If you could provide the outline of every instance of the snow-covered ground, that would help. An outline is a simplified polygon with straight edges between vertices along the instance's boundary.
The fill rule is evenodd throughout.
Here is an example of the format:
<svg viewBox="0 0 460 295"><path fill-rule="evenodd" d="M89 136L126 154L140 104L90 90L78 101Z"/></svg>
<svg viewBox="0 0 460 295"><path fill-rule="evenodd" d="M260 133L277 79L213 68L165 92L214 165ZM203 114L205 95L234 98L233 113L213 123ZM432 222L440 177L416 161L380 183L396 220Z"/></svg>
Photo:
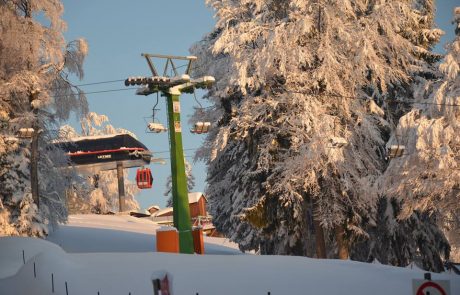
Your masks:
<svg viewBox="0 0 460 295"><path fill-rule="evenodd" d="M147 219L134 217L123 215L73 215L69 217L68 224L62 225L48 237L48 240L61 246L66 252L71 253L106 252L151 252L155 251L156 245L155 231L160 226ZM228 241L228 239L205 237L205 250L207 254L241 254L237 245Z"/></svg>
<svg viewBox="0 0 460 295"><path fill-rule="evenodd" d="M167 273L172 282L172 294L269 294L355 294L359 295L400 294L412 294L412 279L422 279L424 272L418 269L402 268L349 261L311 259L301 257L243 255L227 255L240 254L233 244L224 239L206 238L205 250L209 255L192 255L155 253L155 225L150 221L127 216L110 216L78 215L70 217L69 224L62 226L49 237L48 241L31 238L7 237L0 238L0 294L66 294L66 282L68 294L120 295L153 294L152 279ZM460 294L460 277L453 274L433 274L433 279L449 280L451 290L450 294ZM52 293L52 281L54 281L54 293Z"/></svg>

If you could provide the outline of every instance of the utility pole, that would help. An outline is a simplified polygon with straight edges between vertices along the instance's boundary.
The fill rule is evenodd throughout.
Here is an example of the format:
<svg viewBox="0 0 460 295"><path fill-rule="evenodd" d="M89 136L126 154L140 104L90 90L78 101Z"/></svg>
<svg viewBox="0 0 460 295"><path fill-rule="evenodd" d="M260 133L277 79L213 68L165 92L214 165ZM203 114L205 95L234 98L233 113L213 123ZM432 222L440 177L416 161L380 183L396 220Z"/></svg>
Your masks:
<svg viewBox="0 0 460 295"><path fill-rule="evenodd" d="M124 207L125 208L124 204L125 198L124 176L123 169L123 165L120 161L120 163L117 163L117 177L118 181L119 201L119 212L123 212Z"/></svg>
<svg viewBox="0 0 460 295"><path fill-rule="evenodd" d="M151 54L141 54L145 58L152 73L152 77L136 77L128 78L125 82L125 86L140 85L145 85L144 87L137 90L136 94L141 95L148 95L154 93L161 92L162 96L166 97L168 110L169 133L172 183L173 209L173 217L174 225L179 233L179 249L180 253L194 253L193 239L190 216L187 185L182 139L182 131L180 117L180 95L183 93L193 93L195 88L207 88L216 80L210 76L206 76L196 79L191 79L189 75L192 63L197 58L194 56L186 56L188 57ZM166 59L166 64L164 70L163 75L159 76L152 60L152 58ZM187 67L184 75L179 75L174 60L188 61ZM174 74L174 77L167 76L169 67Z"/></svg>

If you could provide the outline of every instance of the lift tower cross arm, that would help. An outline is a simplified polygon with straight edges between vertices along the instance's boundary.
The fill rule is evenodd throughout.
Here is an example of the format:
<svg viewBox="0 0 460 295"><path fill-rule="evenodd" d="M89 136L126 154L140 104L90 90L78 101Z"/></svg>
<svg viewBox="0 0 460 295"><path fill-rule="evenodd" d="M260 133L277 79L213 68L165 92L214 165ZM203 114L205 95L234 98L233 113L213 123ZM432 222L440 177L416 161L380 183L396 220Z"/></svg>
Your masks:
<svg viewBox="0 0 460 295"><path fill-rule="evenodd" d="M194 56L185 56L187 57L153 54L147 54L145 53L141 55L146 58L149 67L152 73L153 77L131 77L125 80L125 86L138 85L145 85L144 87L137 90L135 94L142 95L147 95L158 92L167 98L169 130L173 203L173 215L174 225L177 229L179 233L179 249L181 253L193 253L194 249L190 216L184 155L183 153L182 130L180 118L180 97L181 93L192 93L195 88L206 88L213 84L215 80L212 76L206 76L195 79L190 78L191 65L197 58ZM151 58L167 59L166 60L163 76L159 76ZM187 60L188 64L184 74L179 74L173 60ZM168 68L170 64L174 73L174 77L167 76Z"/></svg>

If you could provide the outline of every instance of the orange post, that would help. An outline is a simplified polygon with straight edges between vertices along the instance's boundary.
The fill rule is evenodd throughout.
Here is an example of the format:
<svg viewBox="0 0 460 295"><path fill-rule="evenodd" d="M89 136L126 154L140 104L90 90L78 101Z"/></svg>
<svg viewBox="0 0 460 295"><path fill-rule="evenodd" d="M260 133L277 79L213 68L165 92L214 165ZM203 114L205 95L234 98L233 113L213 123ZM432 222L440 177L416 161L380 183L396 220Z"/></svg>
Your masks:
<svg viewBox="0 0 460 295"><path fill-rule="evenodd" d="M194 248L194 252L197 254L204 254L204 244L203 231L201 227L194 227L192 231L193 240Z"/></svg>
<svg viewBox="0 0 460 295"><path fill-rule="evenodd" d="M179 239L177 230L174 228L169 229L171 230L160 229L156 231L156 244L157 252L179 253Z"/></svg>

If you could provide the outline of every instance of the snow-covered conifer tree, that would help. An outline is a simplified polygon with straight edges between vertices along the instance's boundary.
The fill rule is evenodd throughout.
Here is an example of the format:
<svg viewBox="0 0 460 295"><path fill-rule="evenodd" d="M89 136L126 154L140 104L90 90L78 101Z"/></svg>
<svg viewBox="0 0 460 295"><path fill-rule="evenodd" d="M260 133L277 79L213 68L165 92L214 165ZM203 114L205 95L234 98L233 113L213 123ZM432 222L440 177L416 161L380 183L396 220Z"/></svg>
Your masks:
<svg viewBox="0 0 460 295"><path fill-rule="evenodd" d="M403 219L399 218L401 212L403 201L393 198L383 197L379 199L375 221L375 225L368 227L367 231L369 235L369 239L363 240L357 242L351 254L351 259L370 262L376 259L382 263L405 267L411 263L416 263L419 267L428 270L438 272L444 270L442 257L448 257L450 249L449 243L446 238L439 225L438 215L427 212L415 211L408 217Z"/></svg>
<svg viewBox="0 0 460 295"><path fill-rule="evenodd" d="M314 256L308 245L314 230L319 240L333 236L330 245L335 246L338 257L347 258L349 244L357 237L366 238L365 224L374 218L378 196L371 186L385 168L385 146L393 121L407 110L396 102L408 100L411 90L410 85L415 75L427 75L432 72L430 65L438 57L429 52L430 46L439 38L441 31L432 28L433 1L366 1L362 0L322 1L296 0L289 1L271 0L210 0L206 2L216 10L216 29L190 50L199 57L196 72L200 75L213 75L217 82L208 95L214 106L206 110L205 119L215 121L216 128L210 133L197 157L208 161L207 196L216 227L240 245L242 250L259 249L261 253L307 255ZM317 256L325 256L323 248Z"/></svg>
<svg viewBox="0 0 460 295"><path fill-rule="evenodd" d="M187 180L187 188L188 192L191 192L195 186L195 178L192 172L192 166L186 159L185 162L185 169ZM164 196L168 197L166 204L167 207L171 207L173 206L172 201L172 197L171 193L172 189L172 180L171 176L168 176L166 184L166 190L165 188Z"/></svg>
<svg viewBox="0 0 460 295"><path fill-rule="evenodd" d="M459 75L460 67L460 8L455 8L456 39L447 46L447 53L439 67L438 79L422 84L415 98L411 111L402 117L388 145L401 144L405 146L405 154L399 158L392 159L382 178L381 187L387 189L389 194L403 202L402 211L399 218L408 218L415 210L429 213L437 217L443 225L447 227L447 233L453 248L453 257L460 257L459 225L460 175L460 139L458 135L460 131L460 79Z"/></svg>
<svg viewBox="0 0 460 295"><path fill-rule="evenodd" d="M72 86L67 77L73 73L79 78L83 77L82 63L87 52L86 42L81 39L66 44L63 35L66 25L62 18L63 6L60 0L7 0L0 2L0 105L1 112L0 142L2 146L0 156L1 167L0 176L0 201L1 231L13 235L26 235L43 236L47 231L47 223L53 224L66 219L65 196L64 188L70 182L71 176L56 170L65 159L60 152L47 147L49 141L53 136L50 130L55 129L58 121L67 119L72 110L80 114L87 112L86 99L79 89ZM34 131L31 139L18 138L17 133L22 128L32 128ZM46 18L38 20L37 16Z"/></svg>

